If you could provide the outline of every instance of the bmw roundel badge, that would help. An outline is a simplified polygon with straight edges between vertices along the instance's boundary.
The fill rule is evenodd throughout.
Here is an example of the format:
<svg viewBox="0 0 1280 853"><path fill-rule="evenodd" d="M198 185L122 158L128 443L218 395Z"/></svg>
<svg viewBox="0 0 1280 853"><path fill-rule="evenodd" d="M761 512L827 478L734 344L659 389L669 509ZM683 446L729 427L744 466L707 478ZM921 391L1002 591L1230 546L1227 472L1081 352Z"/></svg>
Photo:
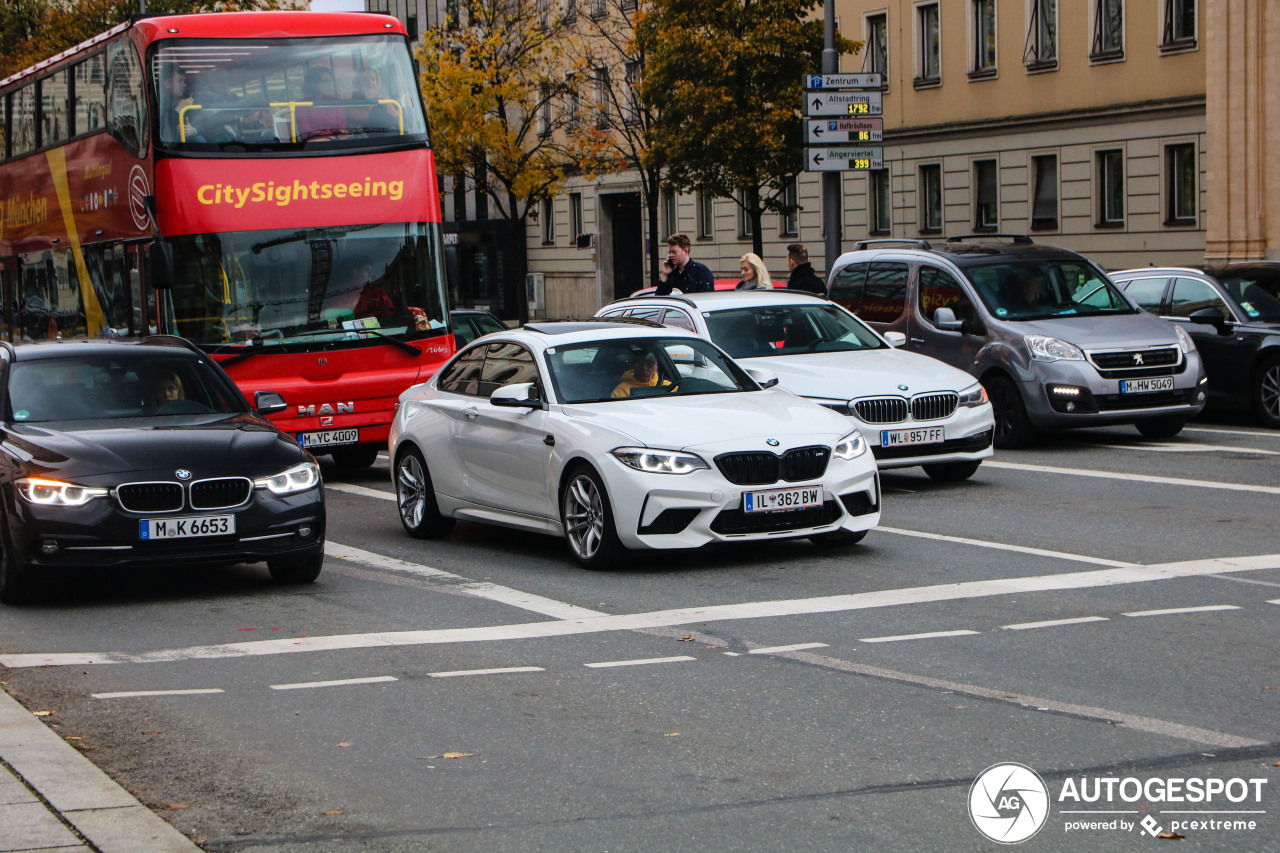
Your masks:
<svg viewBox="0 0 1280 853"><path fill-rule="evenodd" d="M897 386L898 390L905 391L909 390L908 386L904 384L900 384Z"/></svg>
<svg viewBox="0 0 1280 853"><path fill-rule="evenodd" d="M182 480L186 480L190 479L192 475L190 471L186 469L178 469L174 472L178 479Z"/></svg>
<svg viewBox="0 0 1280 853"><path fill-rule="evenodd" d="M780 442L776 439L771 438L766 440L766 442L769 446L774 447L778 446Z"/></svg>

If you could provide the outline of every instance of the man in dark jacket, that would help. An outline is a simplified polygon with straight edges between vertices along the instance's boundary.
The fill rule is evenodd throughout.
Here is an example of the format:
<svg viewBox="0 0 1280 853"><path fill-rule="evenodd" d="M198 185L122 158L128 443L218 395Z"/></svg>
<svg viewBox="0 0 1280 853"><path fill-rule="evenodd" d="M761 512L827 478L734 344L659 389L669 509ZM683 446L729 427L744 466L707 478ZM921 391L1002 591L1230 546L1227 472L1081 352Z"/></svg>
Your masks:
<svg viewBox="0 0 1280 853"><path fill-rule="evenodd" d="M821 295L825 295L826 289L824 282L818 277L809 261L808 252L804 245L799 243L792 243L787 246L788 253L787 260L791 273L788 283L788 288L808 291Z"/></svg>
<svg viewBox="0 0 1280 853"><path fill-rule="evenodd" d="M660 284L656 292L657 295L669 295L673 288L685 293L709 292L714 290L714 278L708 267L690 258L691 242L686 234L672 234L667 238L668 258L672 262L673 269L665 282Z"/></svg>

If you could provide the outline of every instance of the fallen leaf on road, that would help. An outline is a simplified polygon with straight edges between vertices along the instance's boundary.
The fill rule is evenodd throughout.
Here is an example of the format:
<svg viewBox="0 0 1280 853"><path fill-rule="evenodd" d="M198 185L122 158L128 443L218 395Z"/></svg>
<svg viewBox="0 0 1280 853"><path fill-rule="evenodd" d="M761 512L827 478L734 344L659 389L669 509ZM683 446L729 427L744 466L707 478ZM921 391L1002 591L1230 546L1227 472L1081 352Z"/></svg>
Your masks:
<svg viewBox="0 0 1280 853"><path fill-rule="evenodd" d="M670 734L665 734L664 737L678 737L681 735L678 733L668 733Z"/></svg>
<svg viewBox="0 0 1280 853"><path fill-rule="evenodd" d="M688 641L693 641L693 636L689 635L691 636L687 636L679 638L679 641L685 642Z"/></svg>
<svg viewBox="0 0 1280 853"><path fill-rule="evenodd" d="M183 810L189 808L189 804L170 803L172 804L166 804L165 809L168 810Z"/></svg>
<svg viewBox="0 0 1280 853"><path fill-rule="evenodd" d="M474 757L480 755L475 753L453 752L448 752L439 757L454 759L465 757Z"/></svg>
<svg viewBox="0 0 1280 853"><path fill-rule="evenodd" d="M340 809L329 809L321 812L321 814L326 815L339 815L345 813Z"/></svg>
<svg viewBox="0 0 1280 853"><path fill-rule="evenodd" d="M34 716L42 717L55 715L53 711L44 710L42 711L36 711L32 712Z"/></svg>
<svg viewBox="0 0 1280 853"><path fill-rule="evenodd" d="M78 741L82 740L82 736L67 736L65 740L72 741Z"/></svg>
<svg viewBox="0 0 1280 853"><path fill-rule="evenodd" d="M256 628L250 627L245 627L247 628L242 628L234 629L237 631L252 631L256 630Z"/></svg>
<svg viewBox="0 0 1280 853"><path fill-rule="evenodd" d="M1161 832L1156 835L1157 838L1164 839L1185 839L1186 836L1175 832Z"/></svg>
<svg viewBox="0 0 1280 853"><path fill-rule="evenodd" d="M346 742L344 742L337 744L338 747L342 747L343 748L352 746L350 745L352 744Z"/></svg>

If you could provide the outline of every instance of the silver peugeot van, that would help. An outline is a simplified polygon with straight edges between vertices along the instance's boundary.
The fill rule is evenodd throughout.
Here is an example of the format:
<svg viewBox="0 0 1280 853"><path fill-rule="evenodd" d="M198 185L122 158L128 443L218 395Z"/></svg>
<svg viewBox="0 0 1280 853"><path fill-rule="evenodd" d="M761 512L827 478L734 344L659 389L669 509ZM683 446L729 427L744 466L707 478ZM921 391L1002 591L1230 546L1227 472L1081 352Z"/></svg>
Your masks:
<svg viewBox="0 0 1280 853"><path fill-rule="evenodd" d="M1037 245L1027 236L986 234L952 237L940 244L922 240L867 240L841 256L828 276L828 297L852 311L891 341L961 368L982 381L994 406L996 448L1016 448L1032 443L1038 430L1133 423L1144 436L1161 438L1175 435L1206 403L1206 375L1193 342L1184 330L1133 306L1100 269L1080 255L1063 249Z"/></svg>

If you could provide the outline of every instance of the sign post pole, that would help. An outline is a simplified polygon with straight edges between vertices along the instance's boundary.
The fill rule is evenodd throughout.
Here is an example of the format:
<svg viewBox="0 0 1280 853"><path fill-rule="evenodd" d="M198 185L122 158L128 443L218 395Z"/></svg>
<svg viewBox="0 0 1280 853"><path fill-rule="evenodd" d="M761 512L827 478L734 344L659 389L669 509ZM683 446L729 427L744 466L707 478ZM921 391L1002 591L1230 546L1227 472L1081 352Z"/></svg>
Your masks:
<svg viewBox="0 0 1280 853"><path fill-rule="evenodd" d="M823 278L829 275L841 253L843 212L842 172L822 172L823 225L824 229L824 262ZM822 73L833 74L838 73L838 54L835 48L835 0L824 0L824 48L822 56Z"/></svg>

